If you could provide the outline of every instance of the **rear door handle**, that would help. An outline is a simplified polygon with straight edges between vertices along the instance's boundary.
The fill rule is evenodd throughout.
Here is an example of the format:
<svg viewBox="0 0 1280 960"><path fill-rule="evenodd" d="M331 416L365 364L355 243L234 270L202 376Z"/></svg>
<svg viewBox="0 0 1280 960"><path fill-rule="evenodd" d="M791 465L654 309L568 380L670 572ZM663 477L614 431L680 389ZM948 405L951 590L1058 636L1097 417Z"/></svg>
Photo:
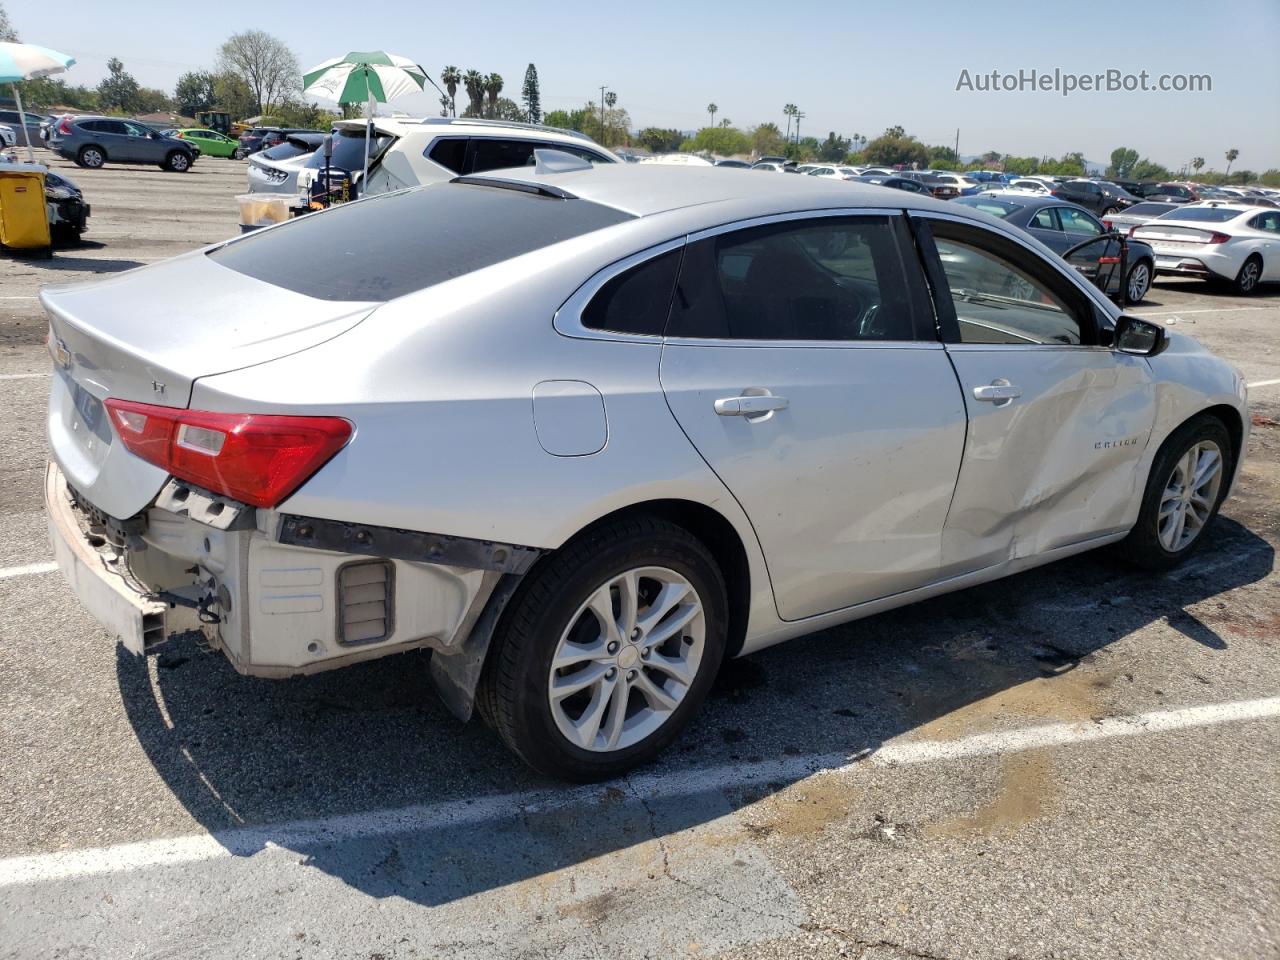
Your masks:
<svg viewBox="0 0 1280 960"><path fill-rule="evenodd" d="M992 384L973 387L974 398L980 401L992 402L999 406L1009 403L1014 399L1022 396L1022 389L1004 380L996 380Z"/></svg>
<svg viewBox="0 0 1280 960"><path fill-rule="evenodd" d="M759 396L751 395L717 399L714 403L715 412L721 416L740 416L751 417L785 409L789 406L788 398L770 395Z"/></svg>

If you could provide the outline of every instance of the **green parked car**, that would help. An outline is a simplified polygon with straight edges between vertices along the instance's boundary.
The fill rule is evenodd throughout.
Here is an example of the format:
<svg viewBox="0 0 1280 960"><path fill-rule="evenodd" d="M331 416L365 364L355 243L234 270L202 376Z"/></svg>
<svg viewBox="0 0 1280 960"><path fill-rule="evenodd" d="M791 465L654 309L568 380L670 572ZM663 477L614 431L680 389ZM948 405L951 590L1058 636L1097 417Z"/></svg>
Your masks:
<svg viewBox="0 0 1280 960"><path fill-rule="evenodd" d="M197 147L203 155L218 157L233 157L239 145L237 141L213 130L205 128L179 128L169 132L171 136L188 141Z"/></svg>

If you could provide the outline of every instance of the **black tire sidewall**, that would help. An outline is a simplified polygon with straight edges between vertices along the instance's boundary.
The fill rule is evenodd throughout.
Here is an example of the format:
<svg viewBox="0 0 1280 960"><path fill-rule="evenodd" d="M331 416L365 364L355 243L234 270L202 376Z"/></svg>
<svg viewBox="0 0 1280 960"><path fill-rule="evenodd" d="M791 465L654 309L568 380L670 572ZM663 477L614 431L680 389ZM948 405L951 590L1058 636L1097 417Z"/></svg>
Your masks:
<svg viewBox="0 0 1280 960"><path fill-rule="evenodd" d="M554 776L586 782L609 778L655 757L677 736L704 700L724 657L727 634L727 594L721 573L704 546L679 528L673 526L638 537L613 535L593 539L589 547L593 559L570 570L547 570L540 584L529 584L531 590L514 598L507 623L524 634L512 665L515 669L514 700L500 708L499 713L511 720L510 728L499 719L500 732L517 753L536 770ZM704 647L697 677L673 715L648 738L627 748L605 754L582 749L566 740L557 727L546 695L552 656L569 619L595 589L623 571L642 566L664 566L689 579L703 604L705 628ZM541 609L519 609L529 603L541 605Z"/></svg>
<svg viewBox="0 0 1280 960"><path fill-rule="evenodd" d="M1250 256L1244 263L1232 284L1233 289L1236 294L1244 296L1249 296L1256 292L1261 283L1262 264L1258 257L1254 256ZM1258 265L1258 276L1255 280L1252 286L1246 289L1242 285L1245 272L1250 263Z"/></svg>
<svg viewBox="0 0 1280 960"><path fill-rule="evenodd" d="M105 155L100 148L92 147L86 147L81 149L77 157L77 164L88 169L97 169L102 167L105 163ZM97 164L86 163L85 156L91 152L97 154L100 159Z"/></svg>
<svg viewBox="0 0 1280 960"><path fill-rule="evenodd" d="M163 167L172 172L185 172L190 169L191 163L190 158L185 156L181 151L173 151L167 156ZM180 167L175 164L179 156L185 159L185 165Z"/></svg>
<svg viewBox="0 0 1280 960"><path fill-rule="evenodd" d="M1195 552L1205 540L1207 530L1214 520L1227 493L1235 467L1235 456L1229 434L1220 420L1210 415L1203 415L1195 418L1174 431L1161 447L1153 461L1137 522L1123 545L1129 558L1140 565L1152 569L1170 569ZM1168 551L1159 541L1158 518L1160 499L1177 461L1193 444L1203 440L1210 440L1217 444L1223 457L1223 474L1217 498L1204 530L1190 543L1177 552Z"/></svg>

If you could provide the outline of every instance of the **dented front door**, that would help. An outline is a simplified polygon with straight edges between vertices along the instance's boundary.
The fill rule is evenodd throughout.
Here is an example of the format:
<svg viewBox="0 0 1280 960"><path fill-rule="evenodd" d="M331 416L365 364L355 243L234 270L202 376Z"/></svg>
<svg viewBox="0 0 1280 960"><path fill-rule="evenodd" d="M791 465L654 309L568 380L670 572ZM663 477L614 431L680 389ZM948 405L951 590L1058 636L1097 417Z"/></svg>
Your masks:
<svg viewBox="0 0 1280 960"><path fill-rule="evenodd" d="M1126 513L1144 485L1136 470L1149 439L1154 417L1154 391L1147 361L1095 346L948 344L948 350L964 391L969 426L961 469L943 537L944 565L961 569L977 569L1013 558L1036 554L1125 529Z"/></svg>

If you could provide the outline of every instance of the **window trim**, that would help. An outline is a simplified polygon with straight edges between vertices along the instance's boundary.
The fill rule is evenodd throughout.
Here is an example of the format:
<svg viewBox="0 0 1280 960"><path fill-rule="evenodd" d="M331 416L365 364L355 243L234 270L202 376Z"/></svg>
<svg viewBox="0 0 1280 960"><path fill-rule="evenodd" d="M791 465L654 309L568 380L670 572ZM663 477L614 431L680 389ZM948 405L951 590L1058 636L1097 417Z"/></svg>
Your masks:
<svg viewBox="0 0 1280 960"><path fill-rule="evenodd" d="M917 232L921 258L925 261L925 272L929 279L932 297L946 349L954 351L1022 350L1096 350L1112 352L1111 348L1099 342L1075 344L1036 344L962 343L959 338L959 329L953 302L938 288L935 277L947 284L945 272L933 241L932 221L947 221L968 229L985 233L1023 249L1023 254L1033 256L1037 263L1046 264L1071 286L1076 288L1093 308L1089 322L1092 326L1091 336L1096 342L1104 339L1101 335L1104 329L1113 329L1120 312L1099 290L1068 266L1060 256L1048 257L1026 240L1009 232L997 230L976 221L933 210L908 210L907 215L914 228L919 223L928 228L923 237Z"/></svg>
<svg viewBox="0 0 1280 960"><path fill-rule="evenodd" d="M578 339L691 346L763 348L912 349L943 349L929 283L914 250L904 247L904 235L910 231L902 208L870 207L837 207L758 216L716 225L653 245L600 269L571 294L553 316L553 328L563 336ZM920 290L924 300L917 307L928 314L918 317L917 340L829 340L729 339L673 337L602 330L586 327L581 317L586 306L601 288L616 276L658 256L701 240L731 232L784 222L851 216L884 217L901 222L901 227L891 226L904 270L919 269Z"/></svg>

